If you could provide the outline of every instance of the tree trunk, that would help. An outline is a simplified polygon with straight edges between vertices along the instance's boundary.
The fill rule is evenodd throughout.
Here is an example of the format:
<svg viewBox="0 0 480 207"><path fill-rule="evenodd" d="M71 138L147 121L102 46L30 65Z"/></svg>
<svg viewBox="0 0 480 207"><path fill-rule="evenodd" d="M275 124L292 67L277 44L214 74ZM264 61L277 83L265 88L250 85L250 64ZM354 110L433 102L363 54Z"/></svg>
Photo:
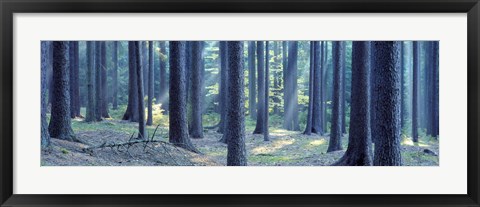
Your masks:
<svg viewBox="0 0 480 207"><path fill-rule="evenodd" d="M129 120L132 122L138 122L139 118L137 117L139 116L138 111L138 95L137 90L138 92L137 85L138 87L137 81L137 77L136 72L137 68L136 63L136 52L135 45L134 41L129 41L128 44L129 50L128 48L129 56L129 79L128 86L129 84L128 97L128 103L126 111L122 119L125 120Z"/></svg>
<svg viewBox="0 0 480 207"><path fill-rule="evenodd" d="M418 97L419 69L419 52L418 41L414 41L413 44L413 77L412 108L412 136L413 142L418 142L418 99L419 95Z"/></svg>
<svg viewBox="0 0 480 207"><path fill-rule="evenodd" d="M96 111L95 113L96 121L101 121L102 119L102 108L103 100L104 96L102 88L102 77L101 79L102 73L102 67L101 52L102 48L101 43L100 41L96 41L95 44L95 62L96 68L95 81L96 101L96 108L95 106Z"/></svg>
<svg viewBox="0 0 480 207"><path fill-rule="evenodd" d="M161 40L160 45L160 93L159 91L160 96L158 100L159 100L159 104L160 102L163 110L164 110L164 114L168 114L168 109L169 111L168 104L168 97L167 99L168 86L167 79L168 81L167 72L166 61L167 59L166 42Z"/></svg>
<svg viewBox="0 0 480 207"><path fill-rule="evenodd" d="M324 79L322 86L323 98L323 106L322 111L323 115L322 118L323 128L327 133L327 121L328 123L327 114L327 100L329 96L327 96L327 81L329 80L328 71L328 66L327 62L328 58L328 45L327 41L324 41L324 46L323 50L324 56L323 54L324 59L322 61L322 67L324 71L323 75Z"/></svg>
<svg viewBox="0 0 480 207"><path fill-rule="evenodd" d="M187 113L186 109L187 105L186 96L186 92L185 53L186 43L182 41L171 41L169 49L170 73L170 81L169 92L170 96L169 107L170 111L169 120L169 142L175 145L194 152L199 152L192 144L188 136Z"/></svg>
<svg viewBox="0 0 480 207"><path fill-rule="evenodd" d="M114 110L118 109L118 41L114 41L113 44L112 58L113 60L113 87L112 85L113 91L113 99L112 101Z"/></svg>
<svg viewBox="0 0 480 207"><path fill-rule="evenodd" d="M137 89L138 97L143 97L144 92L143 85L144 87L143 80L143 68L144 64L141 62L143 61L140 55L142 46L141 45L141 41L137 41L135 42L136 54L136 64L137 68L136 72L137 78ZM139 115L139 125L138 129L139 129L138 139L148 139L148 136L146 132L145 123L145 112L144 99L142 98L138 98L138 108L137 108Z"/></svg>
<svg viewBox="0 0 480 207"><path fill-rule="evenodd" d="M291 41L289 47L288 62L288 66L287 71L284 77L286 82L284 90L285 90L285 94L286 98L284 103L286 108L285 117L285 121L284 125L285 129L299 131L298 112L298 102L297 79L297 70L298 48L298 41Z"/></svg>
<svg viewBox="0 0 480 207"><path fill-rule="evenodd" d="M192 51L192 55L191 59L192 63L191 73L191 77L190 81L192 85L190 98L192 107L192 116L191 121L189 125L189 130L191 138L203 138L202 110L203 90L204 86L203 85L202 68L203 70L202 51L202 41L192 41L191 43Z"/></svg>
<svg viewBox="0 0 480 207"><path fill-rule="evenodd" d="M379 138L375 144L374 155L374 165L379 166L398 166L402 165L400 145L400 96L399 92L400 86L400 42L386 41L377 41L372 43L376 54L374 57L375 72L377 76L383 78L376 78L374 85L377 101L383 104L377 104L375 107L375 119L378 120L376 124L376 129L371 133L377 133Z"/></svg>
<svg viewBox="0 0 480 207"><path fill-rule="evenodd" d="M256 119L256 85L255 87L256 81L256 74L255 69L256 71L255 62L255 53L256 49L255 45L255 41L249 41L248 44L248 58L249 78L249 114L251 118L252 119Z"/></svg>
<svg viewBox="0 0 480 207"><path fill-rule="evenodd" d="M341 114L342 118L341 122L342 130L342 134L346 134L346 88L346 42L342 42L341 45L342 45L341 56L341 61L342 79L342 83L341 106Z"/></svg>
<svg viewBox="0 0 480 207"><path fill-rule="evenodd" d="M51 119L48 128L51 137L64 140L75 141L75 136L73 131L71 127L70 108L70 95L69 91L70 87L69 82L70 77L69 74L69 43L65 41L53 41L53 75L52 79L53 83L53 93L55 98L52 101Z"/></svg>
<svg viewBox="0 0 480 207"><path fill-rule="evenodd" d="M220 118L219 127L217 132L222 133L224 132L226 116L226 110L227 110L225 106L227 100L228 68L228 55L227 42L225 41L221 41L219 42L220 58L220 87L219 91L220 97L219 101L220 109ZM220 141L224 143L226 143L226 141L223 137L225 137L224 135L221 140Z"/></svg>
<svg viewBox="0 0 480 207"><path fill-rule="evenodd" d="M341 125L342 121L341 104L342 99L341 99L343 75L341 62L343 45L342 47L343 42L338 41L334 41L332 50L333 66L333 95L332 114L332 118L330 138L329 144L327 152L342 150L341 140L342 136Z"/></svg>
<svg viewBox="0 0 480 207"><path fill-rule="evenodd" d="M323 52L319 52L323 49L323 42L322 47L318 41L314 41L314 70L313 93L314 94L313 101L313 105L312 128L312 132L321 135L324 133L323 128L323 98L323 68L322 64L323 56Z"/></svg>
<svg viewBox="0 0 480 207"><path fill-rule="evenodd" d="M231 41L227 43L229 54L229 72L228 74L229 78L228 90L229 98L227 104L227 125L225 128L225 133L228 138L227 165L230 166L247 166L247 160L245 142L244 103L244 91L243 48L243 43L238 41Z"/></svg>
<svg viewBox="0 0 480 207"><path fill-rule="evenodd" d="M432 136L436 138L438 138L439 134L439 42L435 41L431 43L433 44L432 48L432 62L431 60L432 68L432 86L433 90L432 95L432 104L433 106L431 108L433 116L432 117Z"/></svg>
<svg viewBox="0 0 480 207"><path fill-rule="evenodd" d="M148 112L146 125L151 126L153 121L152 102L153 102L154 90L154 70L154 54L153 50L154 44L153 46L153 41L149 41L148 54L149 58L148 71L148 79L147 77L148 82L147 87L148 85L148 100L147 107Z"/></svg>
<svg viewBox="0 0 480 207"><path fill-rule="evenodd" d="M50 43L46 41L42 41L41 44L41 149L45 149L49 146L50 142L50 135L48 129L47 117L46 114L48 102L47 97L47 80L48 56L48 46Z"/></svg>
<svg viewBox="0 0 480 207"><path fill-rule="evenodd" d="M95 57L94 53L95 49L95 43L92 41L87 41L87 55L86 53L87 61L87 92L87 96L88 102L87 100L86 116L85 121L88 122L96 121L95 112L96 112L95 103L95 77L94 73L95 69Z"/></svg>
<svg viewBox="0 0 480 207"><path fill-rule="evenodd" d="M282 89L283 93L283 106L284 118L286 115L288 110L287 105L289 99L288 98L287 88L288 84L287 77L288 71L287 52L288 52L287 47L287 41L282 41L282 67L283 87ZM287 122L285 117L284 120L283 128L287 129Z"/></svg>
<svg viewBox="0 0 480 207"><path fill-rule="evenodd" d="M101 88L102 92L101 105L101 109L102 117L106 118L110 118L109 114L108 105L108 97L107 76L107 72L106 53L106 43L107 42L103 41L99 44L101 44Z"/></svg>
<svg viewBox="0 0 480 207"><path fill-rule="evenodd" d="M257 70L258 80L257 84L258 92L258 99L257 112L256 127L253 132L253 134L262 134L264 131L264 119L265 111L264 113L265 101L265 93L263 93L265 90L265 82L264 69L265 65L264 46L264 42L262 41L257 41Z"/></svg>
<svg viewBox="0 0 480 207"><path fill-rule="evenodd" d="M313 104L314 92L313 86L315 73L314 68L314 57L315 59L314 52L314 41L310 41L310 59L309 78L309 85L308 92L309 96L308 107L307 118L306 127L303 134L310 135L311 135L312 131L313 110Z"/></svg>
<svg viewBox="0 0 480 207"><path fill-rule="evenodd" d="M269 41L265 41L265 51L266 49L265 56L265 68L264 93L265 98L264 99L264 122L263 129L264 141L269 141L269 132L268 127L269 127L268 123L269 117Z"/></svg>
<svg viewBox="0 0 480 207"><path fill-rule="evenodd" d="M71 118L81 117L80 116L80 110L79 89L79 66L78 45L78 41L70 41L69 44L69 51L70 73L70 97Z"/></svg>
<svg viewBox="0 0 480 207"><path fill-rule="evenodd" d="M369 97L370 93L369 89L370 85L369 76L369 66L370 62L369 51L369 43L365 41L354 41L352 47L352 76L350 121L348 146L346 151L342 158L333 165L346 166L367 166L372 165L373 161L370 146L371 146L370 127L370 114Z"/></svg>

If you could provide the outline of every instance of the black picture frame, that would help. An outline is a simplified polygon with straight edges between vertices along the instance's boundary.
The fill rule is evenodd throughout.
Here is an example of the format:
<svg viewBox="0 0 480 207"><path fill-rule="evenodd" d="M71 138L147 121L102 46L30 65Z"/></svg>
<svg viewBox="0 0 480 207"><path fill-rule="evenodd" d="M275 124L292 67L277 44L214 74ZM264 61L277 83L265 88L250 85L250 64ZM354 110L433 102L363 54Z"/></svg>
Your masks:
<svg viewBox="0 0 480 207"><path fill-rule="evenodd" d="M478 0L411 0L407 1L393 0L296 0L232 0L228 1L216 0L84 0L0 0L1 22L0 62L1 66L0 81L0 114L1 118L0 133L0 206L480 206L479 195L479 152L480 146L478 141L479 133L479 78L479 21L480 5ZM16 105L13 101L13 14L18 13L155 13L159 12L170 13L259 13L315 13L319 12L340 13L468 13L468 114L468 189L466 195L25 195L13 194L13 119L13 109Z"/></svg>

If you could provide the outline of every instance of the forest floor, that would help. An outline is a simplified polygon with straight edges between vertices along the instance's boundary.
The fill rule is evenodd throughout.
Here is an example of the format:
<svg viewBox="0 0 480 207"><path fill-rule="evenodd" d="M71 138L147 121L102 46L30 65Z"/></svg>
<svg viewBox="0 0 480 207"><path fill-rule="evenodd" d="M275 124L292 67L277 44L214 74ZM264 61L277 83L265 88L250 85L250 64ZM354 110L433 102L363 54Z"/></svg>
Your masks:
<svg viewBox="0 0 480 207"><path fill-rule="evenodd" d="M154 137L155 142L133 144L129 147L125 146L108 147L86 150L86 148L97 147L103 145L110 145L128 142L133 133L137 131L138 124L126 121L119 121L116 117L122 115L110 112L114 118L95 123L87 123L80 119L73 119L72 126L76 135L84 143L79 143L53 139L49 150L42 152L42 158L41 165L46 166L167 166L187 165L204 166L226 166L227 145L219 142L222 134L217 133L215 129L205 130L203 139L192 139L192 143L202 154L196 154L168 144L168 127L160 126ZM246 146L249 166L320 166L331 165L343 155L348 144L348 134L344 136L342 142L344 150L326 153L329 137L316 135L304 135L298 131L290 131L270 126L270 142L263 141L263 135L252 135L254 125L247 120L246 129ZM410 138L404 137L402 141L402 156L405 166L439 166L439 146L437 140L421 137L419 143L413 143ZM149 135L153 135L156 127L152 126L147 128Z"/></svg>

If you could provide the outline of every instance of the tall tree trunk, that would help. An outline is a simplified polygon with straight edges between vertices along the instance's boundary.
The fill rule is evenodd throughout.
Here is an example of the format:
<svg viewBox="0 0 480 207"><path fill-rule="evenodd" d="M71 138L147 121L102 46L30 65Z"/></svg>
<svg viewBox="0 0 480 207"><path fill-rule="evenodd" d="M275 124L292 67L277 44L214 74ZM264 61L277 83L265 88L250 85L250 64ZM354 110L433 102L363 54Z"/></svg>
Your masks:
<svg viewBox="0 0 480 207"><path fill-rule="evenodd" d="M324 53L322 63L323 73L323 80L324 80L322 85L323 101L323 106L322 111L323 115L322 118L323 128L325 131L326 133L327 129L327 121L328 123L327 116L327 98L328 100L327 91L327 81L329 80L328 71L328 66L327 62L328 58L328 45L327 41L324 41L323 52L322 51L323 55Z"/></svg>
<svg viewBox="0 0 480 207"><path fill-rule="evenodd" d="M95 115L96 119L96 121L101 121L102 119L102 108L103 100L104 96L102 88L102 78L101 80L102 72L101 47L102 47L100 41L95 41L95 58L96 72L95 77L96 105L95 109L96 109Z"/></svg>
<svg viewBox="0 0 480 207"><path fill-rule="evenodd" d="M401 125L401 129L402 131L405 125L405 118L404 114L405 109L404 104L405 99L404 98L404 70L405 66L404 61L404 45L403 41L399 44L401 44L400 49L400 91L401 107L400 111Z"/></svg>
<svg viewBox="0 0 480 207"><path fill-rule="evenodd" d="M264 94L265 88L265 76L264 71L265 65L264 46L264 42L262 41L257 41L257 70L258 80L257 84L258 92L258 98L257 113L256 126L253 132L253 134L261 134L264 132L265 106L265 92Z"/></svg>
<svg viewBox="0 0 480 207"><path fill-rule="evenodd" d="M287 78L288 70L287 53L288 51L287 44L288 46L287 41L282 41L282 67L283 87L282 89L283 93L283 105L284 117L286 116L288 109L287 107L288 103L288 96L287 89L288 83ZM283 128L287 129L287 124L286 117L283 124Z"/></svg>
<svg viewBox="0 0 480 207"><path fill-rule="evenodd" d="M418 41L414 41L413 44L413 77L412 108L412 136L413 142L418 142L418 96L419 98L418 93L419 73L419 52Z"/></svg>
<svg viewBox="0 0 480 207"><path fill-rule="evenodd" d="M343 75L342 68L341 60L342 56L343 42L338 41L334 41L332 50L333 66L333 95L332 114L332 118L330 138L329 144L327 152L342 150L341 140L342 136L341 125L342 121L341 104L342 99L341 99Z"/></svg>
<svg viewBox="0 0 480 207"><path fill-rule="evenodd" d="M78 58L79 60L78 53L78 41L70 41L69 45L70 67L70 98L71 118L80 117L80 111L79 90L79 65Z"/></svg>
<svg viewBox="0 0 480 207"><path fill-rule="evenodd" d="M226 105L227 111L227 125L225 128L225 133L228 138L227 165L230 166L247 166L247 160L245 142L245 132L244 109L244 91L243 48L243 43L238 41L228 41L229 68L228 79L229 79L228 90L229 98Z"/></svg>
<svg viewBox="0 0 480 207"><path fill-rule="evenodd" d="M373 164L371 149L370 112L369 113L370 108L369 103L370 93L369 89L370 85L369 74L369 66L370 62L369 51L369 43L365 41L354 41L352 45L352 73L351 102L349 136L349 140L347 149L344 155L333 165L348 166L368 166Z"/></svg>
<svg viewBox="0 0 480 207"><path fill-rule="evenodd" d="M297 79L297 70L298 48L298 41L292 41L289 46L288 63L288 68L286 74L286 78L285 82L287 82L285 86L285 91L286 101L284 104L286 105L285 120L284 127L288 130L292 130L299 131L298 112L298 102Z"/></svg>
<svg viewBox="0 0 480 207"><path fill-rule="evenodd" d="M269 118L269 41L265 41L265 50L266 48L265 57L265 72L264 89L265 87L264 94L265 98L264 99L264 124L263 129L264 141L269 141L269 129L268 131L269 124L268 126Z"/></svg>
<svg viewBox="0 0 480 207"><path fill-rule="evenodd" d="M192 116L191 121L189 125L189 130L191 138L203 138L202 110L203 82L202 71L203 67L202 54L202 41L192 41L191 43L192 51L192 55L191 59L192 63L191 73L191 77L190 81L192 85L190 98L192 107Z"/></svg>
<svg viewBox="0 0 480 207"><path fill-rule="evenodd" d="M433 91L432 94L432 106L431 108L433 116L432 117L432 136L436 138L438 138L439 134L439 52L439 41L435 41L431 43L433 44L432 48L432 62L431 60L432 68L432 79L431 79Z"/></svg>
<svg viewBox="0 0 480 207"><path fill-rule="evenodd" d="M425 67L424 70L424 101L424 116L426 132L427 136L432 134L431 125L431 113L430 115L431 110L429 110L431 97L430 79L431 77L431 56L430 58L431 50L431 46L430 42L423 42L424 50Z"/></svg>
<svg viewBox="0 0 480 207"><path fill-rule="evenodd" d="M113 99L112 101L114 110L118 109L118 41L114 41L113 44L112 58L113 64L113 86L112 85L113 91Z"/></svg>
<svg viewBox="0 0 480 207"><path fill-rule="evenodd" d="M50 135L48 129L48 124L46 116L47 107L48 103L47 96L47 80L48 56L48 46L50 43L46 41L42 41L41 44L41 149L45 149L49 146L50 142Z"/></svg>
<svg viewBox="0 0 480 207"><path fill-rule="evenodd" d="M431 44L430 59L429 61L431 66L430 68L431 72L430 81L430 107L429 106L430 114L430 120L431 136L437 138L438 134L438 100L439 102L438 95L438 41L433 41L429 43Z"/></svg>
<svg viewBox="0 0 480 207"><path fill-rule="evenodd" d="M378 102L383 103L375 105L375 119L377 120L375 130L371 133L377 133L379 138L375 144L374 153L374 165L379 166L398 166L402 165L400 145L400 94L398 93L400 88L400 42L388 41L377 41L372 43L375 51L374 61L375 67L375 72L378 78L375 79L374 86Z"/></svg>
<svg viewBox="0 0 480 207"><path fill-rule="evenodd" d="M341 56L341 61L342 79L342 83L341 106L341 111L342 121L341 125L342 129L342 134L346 134L346 88L346 42L342 42L341 45L342 45Z"/></svg>
<svg viewBox="0 0 480 207"><path fill-rule="evenodd" d="M256 119L256 85L255 87L256 81L256 74L255 69L256 71L255 62L255 53L256 49L255 45L255 41L249 41L248 44L248 58L249 78L249 114L251 118L252 119Z"/></svg>
<svg viewBox="0 0 480 207"><path fill-rule="evenodd" d="M102 92L101 105L101 111L102 117L106 118L110 118L109 113L108 107L108 103L107 78L107 72L106 53L106 42L102 40L101 45L101 88Z"/></svg>
<svg viewBox="0 0 480 207"><path fill-rule="evenodd" d="M280 115L280 107L279 109L280 104L280 100L279 95L280 97L279 90L280 79L279 72L279 67L280 63L278 62L279 56L279 41L274 41L273 51L274 53L274 57L273 76L273 90L272 88L273 95L272 99L273 103L273 114Z"/></svg>
<svg viewBox="0 0 480 207"><path fill-rule="evenodd" d="M148 69L149 67L148 62L149 64L148 55L148 50L147 41L140 41L141 47L140 46L141 50L140 56L142 59L142 69L143 77L147 77L148 75ZM148 89L148 83L147 79L145 79L143 85L144 90L144 94L140 97L144 97L149 95L146 93L148 93L146 89Z"/></svg>
<svg viewBox="0 0 480 207"><path fill-rule="evenodd" d="M168 109L169 111L168 104L168 97L167 99L168 86L167 79L168 81L167 73L167 69L166 65L167 59L166 42L161 40L160 45L160 73L160 89L159 93L160 95L159 99L158 99L161 104L163 111L164 109L164 114L168 114Z"/></svg>
<svg viewBox="0 0 480 207"><path fill-rule="evenodd" d="M220 108L220 118L219 127L217 132L222 133L224 132L226 116L226 110L227 110L225 106L227 100L228 72L228 55L227 42L225 41L221 41L219 42L220 58L220 88L219 92L220 96L219 102ZM224 135L220 141L224 143L226 143L226 139L223 139Z"/></svg>
<svg viewBox="0 0 480 207"><path fill-rule="evenodd" d="M194 152L199 152L193 145L190 140L188 134L187 115L186 106L187 108L186 93L186 85L185 60L186 43L182 41L171 41L169 46L170 76L169 92L170 96L169 107L170 111L169 120L169 142L175 145Z"/></svg>
<svg viewBox="0 0 480 207"><path fill-rule="evenodd" d="M314 68L314 57L315 59L314 52L314 41L310 41L310 56L309 85L308 92L309 96L308 107L307 118L306 127L303 134L310 135L311 135L312 131L313 109L313 100L315 95L313 91L314 91L313 86L315 73Z"/></svg>
<svg viewBox="0 0 480 207"><path fill-rule="evenodd" d="M132 122L138 122L139 118L138 110L138 92L137 94L138 89L136 70L137 70L136 59L136 50L134 41L130 41L128 42L129 68L129 79L128 83L129 87L128 94L128 103L126 111L122 119L125 120L129 120Z"/></svg>
<svg viewBox="0 0 480 207"><path fill-rule="evenodd" d="M80 108L79 87L79 62L78 45L78 41L70 41L69 45L70 67L70 97L71 118L80 117L81 117L80 112Z"/></svg>
<svg viewBox="0 0 480 207"><path fill-rule="evenodd" d="M142 48L141 41L135 41L136 57L136 63L137 71L136 69L137 83L137 91L138 97L143 97L144 92L143 85L144 87L143 81L143 68L144 64L142 63L141 50ZM139 125L138 129L139 129L138 139L148 139L148 136L146 132L145 121L145 112L144 99L142 98L138 98L138 106L137 110L139 114Z"/></svg>
<svg viewBox="0 0 480 207"><path fill-rule="evenodd" d="M91 41L87 41L87 55L86 53L87 61L87 96L88 102L87 100L86 116L85 121L88 122L96 121L95 112L96 112L95 101L95 68L95 57L94 53L95 49L95 42Z"/></svg>
<svg viewBox="0 0 480 207"><path fill-rule="evenodd" d="M69 91L70 87L69 82L70 77L69 74L69 43L65 41L53 41L53 85L53 93L55 98L52 101L51 119L49 124L48 129L50 136L58 139L62 139L72 141L76 141L75 136L73 131L71 127L70 108L70 95Z"/></svg>
<svg viewBox="0 0 480 207"><path fill-rule="evenodd" d="M312 132L321 135L324 133L323 122L323 82L324 84L323 75L323 70L322 62L324 54L321 51L323 47L323 41L320 46L320 42L316 41L314 43L314 74L313 93L315 94L313 100L313 107L312 128Z"/></svg>
<svg viewBox="0 0 480 207"><path fill-rule="evenodd" d="M148 92L147 91L148 96L147 111L148 112L146 125L151 126L153 121L152 102L153 102L154 90L154 70L154 54L153 50L154 44L153 46L153 41L149 41L148 54L149 61L148 68L148 75L146 79L148 80L147 88Z"/></svg>

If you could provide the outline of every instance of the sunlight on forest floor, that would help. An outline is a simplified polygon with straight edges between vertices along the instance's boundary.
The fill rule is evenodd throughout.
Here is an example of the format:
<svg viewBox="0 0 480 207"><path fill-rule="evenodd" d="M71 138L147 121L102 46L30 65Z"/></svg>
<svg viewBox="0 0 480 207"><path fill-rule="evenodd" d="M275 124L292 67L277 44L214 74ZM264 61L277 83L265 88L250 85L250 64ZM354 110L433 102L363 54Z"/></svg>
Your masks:
<svg viewBox="0 0 480 207"><path fill-rule="evenodd" d="M344 150L327 153L329 136L305 135L298 131L289 131L273 126L269 128L271 141L265 142L262 135L252 133L256 123L246 118L246 144L248 165L255 166L318 166L331 165L343 155L348 145L348 134L342 138L342 145ZM117 152L106 150L97 155L91 156L84 153L74 144L54 139L57 151L47 155L42 155L42 165L152 165L170 165L158 160L154 162L151 157L144 158L147 155L139 155L134 159ZM121 121L125 107L120 107L119 109L109 111L112 118L100 122L88 123L79 118L72 120L72 128L79 137L88 140L94 146L106 142L113 142L117 143L124 142L134 133L138 130L138 124L133 122ZM204 155L190 155L191 159L184 165L226 165L227 145L219 142L223 134L216 133L216 129L204 129L204 139L191 139L194 146L201 151ZM419 143L413 143L410 137L405 137L402 141L402 156L405 165L414 166L439 166L439 157L425 153L425 149L431 150L438 155L439 149L437 140L426 137L420 137ZM155 135L155 139L168 142L168 123L161 122L167 120L169 115L154 114L154 123L161 125ZM205 126L213 126L218 119L214 117L204 117ZM147 133L151 136L155 130L155 126L147 126ZM70 161L74 159L79 160L81 156L82 162ZM181 154L177 156L185 156Z"/></svg>

